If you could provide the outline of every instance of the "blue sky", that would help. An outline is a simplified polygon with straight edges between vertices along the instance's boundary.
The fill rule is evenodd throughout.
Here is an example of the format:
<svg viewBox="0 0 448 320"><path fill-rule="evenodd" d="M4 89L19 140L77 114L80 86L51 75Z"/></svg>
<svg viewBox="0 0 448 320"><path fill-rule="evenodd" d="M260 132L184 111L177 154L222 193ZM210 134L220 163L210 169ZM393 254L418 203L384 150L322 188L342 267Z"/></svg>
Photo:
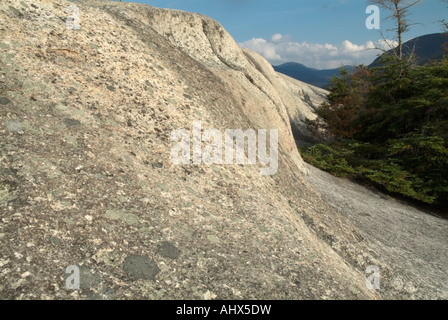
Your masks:
<svg viewBox="0 0 448 320"><path fill-rule="evenodd" d="M369 15L365 13L366 8L370 3L366 0L317 0L313 1L295 0L171 0L138 0L133 2L145 3L156 7L177 9L201 13L218 20L240 45L257 51L274 64L278 64L290 61L300 62L319 69L336 67L342 64L369 63L375 58L377 53L373 50L365 50L373 45L386 45L379 42L381 36L378 30L368 30L365 26L365 21ZM420 24L413 27L410 32L405 35L406 40L422 35L441 31L441 27L437 20L448 19L448 5L440 0L423 0L422 4L412 8L409 19ZM387 20L387 12L381 12L381 31L388 35L387 29L391 29L393 20Z"/></svg>

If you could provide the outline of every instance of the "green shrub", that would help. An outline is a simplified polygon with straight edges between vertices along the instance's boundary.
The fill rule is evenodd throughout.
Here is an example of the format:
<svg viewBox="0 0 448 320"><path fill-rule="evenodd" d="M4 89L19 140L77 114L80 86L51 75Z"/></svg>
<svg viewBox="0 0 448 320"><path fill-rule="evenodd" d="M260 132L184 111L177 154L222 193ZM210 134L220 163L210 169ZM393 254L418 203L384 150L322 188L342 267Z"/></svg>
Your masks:
<svg viewBox="0 0 448 320"><path fill-rule="evenodd" d="M302 148L301 153L306 161L337 176L353 178L380 186L391 192L441 207L448 208L448 58L425 66L416 66L409 60L399 61L392 56L384 59L380 67L369 69L360 65L350 76L345 70L341 70L341 77L333 79L328 103L322 105L317 111L319 119L309 122L309 129L316 134L324 133L326 143L321 143L309 148Z"/></svg>

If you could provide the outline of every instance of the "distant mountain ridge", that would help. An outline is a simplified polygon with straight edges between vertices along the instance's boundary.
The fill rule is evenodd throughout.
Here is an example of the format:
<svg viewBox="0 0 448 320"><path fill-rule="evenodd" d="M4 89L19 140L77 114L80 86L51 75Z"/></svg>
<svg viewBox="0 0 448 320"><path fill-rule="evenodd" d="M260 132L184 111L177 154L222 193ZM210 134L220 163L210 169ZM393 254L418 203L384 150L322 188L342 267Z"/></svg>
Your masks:
<svg viewBox="0 0 448 320"><path fill-rule="evenodd" d="M405 56L408 56L413 50L417 58L417 62L419 65L423 65L433 60L441 60L446 52L445 53L444 47L448 42L448 38L446 34L440 33L434 33L415 38L404 43L403 46L403 52ZM369 67L377 66L381 58L382 57L378 57ZM389 50L388 53L393 53L393 50Z"/></svg>
<svg viewBox="0 0 448 320"><path fill-rule="evenodd" d="M415 38L404 43L404 54L409 55L415 47L415 53L417 57L417 64L422 65L432 60L440 60L445 55L444 46L448 41L446 34L440 33L434 33ZM278 66L274 66L275 71L282 73L296 79L321 88L327 88L333 76L339 74L340 68L324 70L320 70L308 67L300 63L290 62ZM379 56L369 67L373 67L379 64L380 58ZM353 69L353 66L343 66L349 71ZM392 49L388 52L392 53Z"/></svg>
<svg viewBox="0 0 448 320"><path fill-rule="evenodd" d="M282 73L296 79L318 87L326 89L334 75L339 73L339 71L342 67L334 69L320 70L308 67L300 63L293 62L289 62L278 66L273 66L275 71ZM351 66L344 66L347 70L351 70L355 67Z"/></svg>

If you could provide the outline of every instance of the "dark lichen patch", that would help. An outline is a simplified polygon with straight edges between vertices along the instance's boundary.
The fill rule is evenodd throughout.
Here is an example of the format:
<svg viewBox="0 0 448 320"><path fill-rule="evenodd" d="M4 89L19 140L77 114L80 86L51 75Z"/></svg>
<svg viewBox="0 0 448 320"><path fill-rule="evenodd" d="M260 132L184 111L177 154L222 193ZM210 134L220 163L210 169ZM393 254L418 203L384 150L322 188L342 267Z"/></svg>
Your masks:
<svg viewBox="0 0 448 320"><path fill-rule="evenodd" d="M81 266L80 269L80 288L83 289L90 289L94 288L100 284L101 280L100 276L96 273L95 273L87 267L85 266Z"/></svg>
<svg viewBox="0 0 448 320"><path fill-rule="evenodd" d="M0 203L3 202L8 202L13 200L17 198L16 193L17 186L16 183L6 180L0 182Z"/></svg>
<svg viewBox="0 0 448 320"><path fill-rule="evenodd" d="M75 87L71 86L68 88L68 91L72 94L74 94L77 90Z"/></svg>
<svg viewBox="0 0 448 320"><path fill-rule="evenodd" d="M139 217L131 213L129 213L123 210L113 209L110 210L107 210L105 216L109 219L114 220L118 220L128 225L137 225L139 222ZM119 197L116 199L120 202L124 202L121 200L126 200Z"/></svg>
<svg viewBox="0 0 448 320"><path fill-rule="evenodd" d="M158 245L158 251L157 251L161 256L166 258L175 259L179 258L180 254L181 254L181 250L180 250L171 243L166 241L163 242Z"/></svg>
<svg viewBox="0 0 448 320"><path fill-rule="evenodd" d="M2 105L6 105L10 103L10 100L8 98L4 97L0 97L0 104Z"/></svg>
<svg viewBox="0 0 448 320"><path fill-rule="evenodd" d="M9 48L9 45L5 43L0 43L0 48L6 50L10 49Z"/></svg>
<svg viewBox="0 0 448 320"><path fill-rule="evenodd" d="M56 246L59 246L61 244L61 240L60 239L56 237L50 236L49 239L50 243L51 243Z"/></svg>
<svg viewBox="0 0 448 320"><path fill-rule="evenodd" d="M70 118L66 118L65 117L64 122L68 128L69 127L80 126L81 124L82 123L78 120Z"/></svg>
<svg viewBox="0 0 448 320"><path fill-rule="evenodd" d="M87 300L97 301L102 300L104 300L102 296L99 294L90 290L87 294L86 297Z"/></svg>
<svg viewBox="0 0 448 320"><path fill-rule="evenodd" d="M123 264L123 269L126 274L132 279L137 280L154 280L156 276L160 271L159 267L157 265L154 260L151 260L146 256L131 255L126 258Z"/></svg>
<svg viewBox="0 0 448 320"><path fill-rule="evenodd" d="M8 7L11 12L12 12L17 16L21 18L22 16L23 18L23 15L21 11L12 6L10 6Z"/></svg>
<svg viewBox="0 0 448 320"><path fill-rule="evenodd" d="M155 163L153 163L152 166L152 168L157 169L162 169L164 167L163 163L159 162Z"/></svg>
<svg viewBox="0 0 448 320"><path fill-rule="evenodd" d="M6 121L5 123L5 127L6 127L8 131L15 132L21 132L25 130L25 129L21 122L14 120L10 121Z"/></svg>

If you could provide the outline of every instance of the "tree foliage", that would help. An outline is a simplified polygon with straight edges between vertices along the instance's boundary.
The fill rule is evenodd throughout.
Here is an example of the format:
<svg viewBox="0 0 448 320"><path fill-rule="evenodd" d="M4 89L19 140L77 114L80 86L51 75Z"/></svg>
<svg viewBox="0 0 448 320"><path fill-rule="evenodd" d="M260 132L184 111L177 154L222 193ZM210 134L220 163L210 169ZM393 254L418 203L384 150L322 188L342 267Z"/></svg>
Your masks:
<svg viewBox="0 0 448 320"><path fill-rule="evenodd" d="M305 160L337 175L350 177L380 186L391 192L400 194L413 199L443 207L448 205L448 57L439 62L421 66L415 65L411 59L399 59L394 55L384 57L380 67L369 69L363 66L359 67L350 75L343 69L340 76L333 79L328 103L322 105L317 112L321 119L310 122L310 127L314 132L326 135L326 143L302 150Z"/></svg>
<svg viewBox="0 0 448 320"><path fill-rule="evenodd" d="M395 19L396 26L393 30L396 34L395 40L399 43L395 48L392 48L395 55L397 59L402 60L404 59L403 40L403 35L408 32L412 24L409 20L409 9L414 6L420 4L423 0L371 0L372 3L378 5L387 10L391 12L389 18Z"/></svg>

